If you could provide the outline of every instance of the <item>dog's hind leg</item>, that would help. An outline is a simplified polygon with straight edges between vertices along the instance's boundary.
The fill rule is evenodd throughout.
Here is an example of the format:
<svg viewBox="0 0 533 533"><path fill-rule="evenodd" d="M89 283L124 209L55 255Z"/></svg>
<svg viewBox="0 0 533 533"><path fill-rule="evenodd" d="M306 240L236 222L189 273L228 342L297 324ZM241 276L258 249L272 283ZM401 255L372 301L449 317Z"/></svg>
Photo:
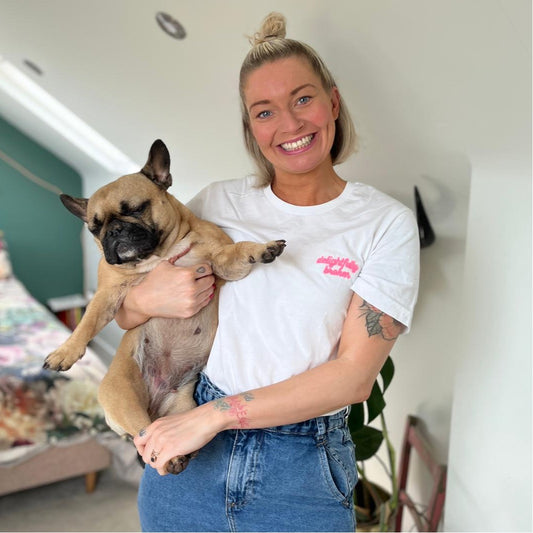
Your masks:
<svg viewBox="0 0 533 533"><path fill-rule="evenodd" d="M196 407L197 405L194 399L194 393L196 385L196 380L193 380L180 387L177 391L168 394L161 406L159 412L159 416L165 416L183 412L190 410ZM198 451L186 455L174 457L167 462L165 468L168 473L175 474L181 473L187 466L190 460L196 458Z"/></svg>
<svg viewBox="0 0 533 533"><path fill-rule="evenodd" d="M106 374L99 387L98 398L105 412L108 422L114 431L120 434L126 433L132 436L137 435L141 429L149 425L151 421L148 412L149 398L147 389L138 365L134 357L139 335L139 327L125 333L117 352Z"/></svg>

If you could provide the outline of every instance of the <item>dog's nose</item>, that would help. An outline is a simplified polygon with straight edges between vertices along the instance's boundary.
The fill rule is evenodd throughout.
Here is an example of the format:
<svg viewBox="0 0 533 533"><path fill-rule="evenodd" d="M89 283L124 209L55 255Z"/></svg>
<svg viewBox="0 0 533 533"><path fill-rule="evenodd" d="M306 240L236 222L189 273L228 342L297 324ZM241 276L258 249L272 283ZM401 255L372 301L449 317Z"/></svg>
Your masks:
<svg viewBox="0 0 533 533"><path fill-rule="evenodd" d="M116 221L109 223L106 229L106 236L111 237L115 237L121 234L123 230L123 226L117 221Z"/></svg>

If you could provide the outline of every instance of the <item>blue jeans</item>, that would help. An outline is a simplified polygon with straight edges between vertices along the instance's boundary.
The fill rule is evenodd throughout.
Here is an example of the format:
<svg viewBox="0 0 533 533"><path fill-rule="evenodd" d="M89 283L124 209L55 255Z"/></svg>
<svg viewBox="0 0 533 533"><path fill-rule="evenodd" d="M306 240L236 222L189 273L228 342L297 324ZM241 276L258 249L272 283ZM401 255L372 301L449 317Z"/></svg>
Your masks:
<svg viewBox="0 0 533 533"><path fill-rule="evenodd" d="M139 490L138 502L142 531L331 531L355 531L353 492L357 479L354 448L346 422L347 410L331 416L321 417L301 423L258 430L231 430L222 432L206 445L181 474L161 476L150 466L146 466ZM225 395L202 374L196 389L195 399L199 405Z"/></svg>

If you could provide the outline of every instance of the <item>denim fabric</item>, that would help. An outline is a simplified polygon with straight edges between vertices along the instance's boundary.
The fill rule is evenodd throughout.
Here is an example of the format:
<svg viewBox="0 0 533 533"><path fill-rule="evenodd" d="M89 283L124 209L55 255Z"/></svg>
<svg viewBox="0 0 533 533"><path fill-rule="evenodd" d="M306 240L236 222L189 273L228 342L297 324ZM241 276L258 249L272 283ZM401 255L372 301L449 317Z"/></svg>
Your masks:
<svg viewBox="0 0 533 533"><path fill-rule="evenodd" d="M183 473L176 475L159 476L153 468L147 466L140 485L138 502L142 529L148 531L355 531L355 519L353 505L353 490L357 481L354 448L346 422L347 414L346 410L334 415L312 419L302 423L258 430L231 430L220 433L204 447ZM196 390L196 402L202 404L225 395L202 374Z"/></svg>

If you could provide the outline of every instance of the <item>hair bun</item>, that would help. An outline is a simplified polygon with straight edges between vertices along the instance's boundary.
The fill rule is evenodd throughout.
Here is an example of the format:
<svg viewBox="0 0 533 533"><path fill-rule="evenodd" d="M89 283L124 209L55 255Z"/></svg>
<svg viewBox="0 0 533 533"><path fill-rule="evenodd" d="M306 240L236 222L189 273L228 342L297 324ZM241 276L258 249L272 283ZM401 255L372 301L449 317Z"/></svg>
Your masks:
<svg viewBox="0 0 533 533"><path fill-rule="evenodd" d="M260 29L250 40L252 45L255 46L276 39L283 39L286 35L286 19L282 14L275 12L271 12L263 21Z"/></svg>

